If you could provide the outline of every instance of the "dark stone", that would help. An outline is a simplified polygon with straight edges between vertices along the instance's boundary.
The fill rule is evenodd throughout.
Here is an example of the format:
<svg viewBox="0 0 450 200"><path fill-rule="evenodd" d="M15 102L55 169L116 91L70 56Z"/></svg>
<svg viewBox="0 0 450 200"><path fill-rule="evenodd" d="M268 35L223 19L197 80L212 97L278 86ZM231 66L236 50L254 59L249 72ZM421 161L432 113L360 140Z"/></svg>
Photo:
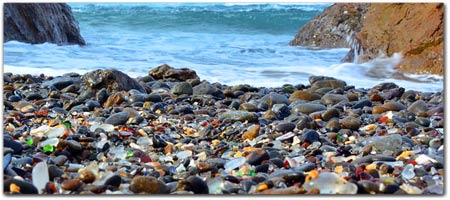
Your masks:
<svg viewBox="0 0 450 200"><path fill-rule="evenodd" d="M270 157L268 153L263 149L259 149L252 151L247 157L246 155L247 162L248 164L253 165L260 165L262 161L270 159Z"/></svg>
<svg viewBox="0 0 450 200"><path fill-rule="evenodd" d="M295 124L290 122L285 122L287 123L281 123L276 126L274 130L280 132L288 132L294 130L294 129L296 126Z"/></svg>
<svg viewBox="0 0 450 200"><path fill-rule="evenodd" d="M120 112L118 113L112 114L112 115L108 117L105 121L105 123L111 124L116 126L117 125L124 125L130 117L129 113L125 112Z"/></svg>
<svg viewBox="0 0 450 200"><path fill-rule="evenodd" d="M371 101L367 99L362 99L364 100L361 100L356 103L352 106L352 109L361 109L366 106L369 107L373 106L372 105L372 102Z"/></svg>
<svg viewBox="0 0 450 200"><path fill-rule="evenodd" d="M10 102L17 102L21 100L22 98L20 96L14 95L10 95L12 96L9 96L7 100Z"/></svg>
<svg viewBox="0 0 450 200"><path fill-rule="evenodd" d="M184 190L191 191L195 193L193 194L207 194L209 193L209 189L207 183L197 176L190 176L183 182L184 184Z"/></svg>
<svg viewBox="0 0 450 200"><path fill-rule="evenodd" d="M54 165L49 165L48 167L49 177L51 182L52 180L53 182L54 178L61 177L64 173L64 172L61 168Z"/></svg>
<svg viewBox="0 0 450 200"><path fill-rule="evenodd" d="M43 88L50 88L54 87L58 89L59 90L61 90L72 84L77 83L81 83L81 81L79 78L61 77L56 77L51 80L43 82L40 87Z"/></svg>
<svg viewBox="0 0 450 200"><path fill-rule="evenodd" d="M262 164L264 165L259 165L255 167L255 172L258 173L258 172L267 173L269 168L269 165L267 164Z"/></svg>
<svg viewBox="0 0 450 200"><path fill-rule="evenodd" d="M112 186L116 188L118 188L120 185L122 181L122 178L118 175L114 175L112 176L105 181L104 185L108 186Z"/></svg>
<svg viewBox="0 0 450 200"><path fill-rule="evenodd" d="M38 191L36 187L31 183L24 181L16 179L10 179L4 181L4 192L10 192L10 185L13 184L14 184L20 187L20 193L23 194L38 194Z"/></svg>
<svg viewBox="0 0 450 200"><path fill-rule="evenodd" d="M13 40L34 44L38 44L48 42L60 45L70 45L72 44L85 45L85 41L80 34L78 23L73 15L70 7L64 3L4 3L4 43Z"/></svg>
<svg viewBox="0 0 450 200"><path fill-rule="evenodd" d="M322 113L321 116L324 121L327 121L333 118L338 117L340 116L340 112L335 108L331 108L327 110Z"/></svg>
<svg viewBox="0 0 450 200"><path fill-rule="evenodd" d="M310 144L312 144L312 143L320 140L320 136L317 132L313 130L309 130L309 131L304 132L301 137L301 141L306 142Z"/></svg>
<svg viewBox="0 0 450 200"><path fill-rule="evenodd" d="M293 106L292 105L291 113L298 113L309 114L318 111L326 110L326 108L324 105L316 103L300 103L300 104Z"/></svg>
<svg viewBox="0 0 450 200"><path fill-rule="evenodd" d="M43 96L42 98L42 95L38 93L31 93L29 94L24 98L29 101L36 100L40 100L44 98Z"/></svg>
<svg viewBox="0 0 450 200"><path fill-rule="evenodd" d="M129 187L132 192L139 194L168 194L170 191L168 187L161 181L151 176L137 176L132 179Z"/></svg>
<svg viewBox="0 0 450 200"><path fill-rule="evenodd" d="M205 81L194 87L193 88L193 94L196 95L207 95L209 94L218 97L224 97L222 91L216 88L209 83Z"/></svg>
<svg viewBox="0 0 450 200"><path fill-rule="evenodd" d="M21 154L23 149L23 148L22 144L13 140L8 139L4 139L3 142L3 146L9 148L13 149L15 155L16 154Z"/></svg>
<svg viewBox="0 0 450 200"><path fill-rule="evenodd" d="M89 72L83 75L83 89L90 91L95 93L103 88L106 88L107 92L110 93L114 91L121 91L123 90L128 91L132 89L135 89L143 93L146 92L143 86L141 85L135 80L131 78L126 74L120 71L116 70L105 70L100 69L93 71ZM101 102L100 100L97 101Z"/></svg>

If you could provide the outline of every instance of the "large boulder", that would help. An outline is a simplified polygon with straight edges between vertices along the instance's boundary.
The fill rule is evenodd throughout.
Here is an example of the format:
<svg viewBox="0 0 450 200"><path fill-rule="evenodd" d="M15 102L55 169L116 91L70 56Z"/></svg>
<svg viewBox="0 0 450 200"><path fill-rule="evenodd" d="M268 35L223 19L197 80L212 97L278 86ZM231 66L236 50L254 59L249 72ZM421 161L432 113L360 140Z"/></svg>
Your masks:
<svg viewBox="0 0 450 200"><path fill-rule="evenodd" d="M444 65L443 66L444 54L444 25L443 21L444 9L444 3L337 3L325 9L323 13L317 16L304 26L290 43L290 45L294 45L311 46L323 48L351 48L348 54L343 60L349 62L365 62L380 56L392 56L396 53L401 53L402 59L396 67L396 68L406 72L422 74L422 73L443 75Z"/></svg>
<svg viewBox="0 0 450 200"><path fill-rule="evenodd" d="M85 45L85 41L80 34L78 23L72 14L71 9L67 4L63 3L4 3L4 43L13 40L34 44L44 43L46 42L55 43L59 45L73 45L71 44Z"/></svg>
<svg viewBox="0 0 450 200"><path fill-rule="evenodd" d="M372 4L365 16L363 23L363 28L356 34L356 38L364 53L362 56L359 56L359 62L367 61L379 56L380 51L386 55L391 56L395 53L402 53L403 57L402 61L397 65L398 69L412 73L430 73L443 75L444 63L443 65L444 55L444 23L443 19L444 11L444 3L400 3L392 4L384 3L382 4Z"/></svg>
<svg viewBox="0 0 450 200"><path fill-rule="evenodd" d="M128 91L132 89L135 89L142 93L146 93L144 87L138 83L138 82L122 72L117 70L103 70L100 69L86 73L83 77L83 86L85 90L95 93L102 88L106 88L107 92L110 93L114 91Z"/></svg>
<svg viewBox="0 0 450 200"><path fill-rule="evenodd" d="M350 37L355 31L361 29L361 18L367 10L367 7L371 4L365 3L337 3L325 9L321 14L314 17L311 21L301 28L295 37L290 43L290 45L310 46L324 48L343 48L341 47L349 48L349 41Z"/></svg>

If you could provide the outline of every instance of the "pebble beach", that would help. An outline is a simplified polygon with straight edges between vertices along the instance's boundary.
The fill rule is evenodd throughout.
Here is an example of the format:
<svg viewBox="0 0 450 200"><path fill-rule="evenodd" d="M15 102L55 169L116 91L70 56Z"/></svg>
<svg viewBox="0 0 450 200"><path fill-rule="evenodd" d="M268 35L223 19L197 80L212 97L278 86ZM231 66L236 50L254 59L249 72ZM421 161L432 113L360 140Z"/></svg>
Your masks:
<svg viewBox="0 0 450 200"><path fill-rule="evenodd" d="M331 194L444 195L444 93L408 90L391 82L384 82L369 88L361 88L356 85L349 85L338 77L309 76L309 84L286 84L281 87L255 87L246 84L230 85L205 81L194 70L161 65L138 77L131 77L117 70L95 70L85 74L71 73L57 76L3 73L3 144L4 194L81 194L86 195L103 194L280 194Z"/></svg>

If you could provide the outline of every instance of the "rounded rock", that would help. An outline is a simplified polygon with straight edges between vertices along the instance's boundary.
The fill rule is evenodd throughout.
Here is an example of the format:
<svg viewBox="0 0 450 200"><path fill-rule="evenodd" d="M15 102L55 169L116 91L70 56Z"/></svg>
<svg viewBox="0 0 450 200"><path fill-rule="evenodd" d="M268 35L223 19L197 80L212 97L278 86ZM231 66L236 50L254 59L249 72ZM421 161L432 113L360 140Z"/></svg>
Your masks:
<svg viewBox="0 0 450 200"><path fill-rule="evenodd" d="M105 121L105 123L115 125L115 126L120 125L124 125L130 117L129 113L125 112L120 112L118 113L112 114L112 115L108 117Z"/></svg>
<svg viewBox="0 0 450 200"><path fill-rule="evenodd" d="M164 194L168 193L168 190L165 184L153 177L149 176L135 176L131 181L129 188L132 192L140 194Z"/></svg>
<svg viewBox="0 0 450 200"><path fill-rule="evenodd" d="M188 95L192 95L193 94L193 90L192 85L186 82L179 82L174 85L171 90L171 93L178 96L184 94Z"/></svg>

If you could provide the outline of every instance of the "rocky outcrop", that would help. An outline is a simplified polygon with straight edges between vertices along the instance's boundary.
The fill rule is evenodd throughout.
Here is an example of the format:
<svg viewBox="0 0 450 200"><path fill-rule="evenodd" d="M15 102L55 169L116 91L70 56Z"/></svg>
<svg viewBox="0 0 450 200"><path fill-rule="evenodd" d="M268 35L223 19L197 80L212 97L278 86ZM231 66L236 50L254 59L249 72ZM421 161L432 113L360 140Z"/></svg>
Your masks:
<svg viewBox="0 0 450 200"><path fill-rule="evenodd" d="M45 43L46 42L55 43L59 45L73 45L71 44L85 45L85 42L81 35L77 22L72 14L71 9L67 4L61 3L4 3L4 42L15 40L33 44Z"/></svg>
<svg viewBox="0 0 450 200"><path fill-rule="evenodd" d="M365 16L363 23L363 28L356 34L356 38L360 45L364 53L359 58L359 62L370 60L378 56L380 51L386 55L391 56L395 53L401 52L403 56L401 63L397 67L401 70L412 73L427 73L443 75L444 45L444 25L443 23L444 7L443 3L399 3L395 4L372 4Z"/></svg>
<svg viewBox="0 0 450 200"><path fill-rule="evenodd" d="M103 88L106 88L107 92L110 93L114 91L128 91L132 89L135 89L143 93L146 92L143 86L138 83L138 82L122 72L117 70L103 70L100 69L87 73L83 76L83 90L89 91L94 93Z"/></svg>
<svg viewBox="0 0 450 200"><path fill-rule="evenodd" d="M325 9L322 14L315 16L309 23L302 27L296 36L289 44L291 45L310 46L324 48L340 48L344 47L349 48L349 40L351 35L356 31L361 29L361 16L367 11L367 7L371 4L365 3L337 3Z"/></svg>
<svg viewBox="0 0 450 200"><path fill-rule="evenodd" d="M350 47L351 49L348 54L343 61L365 62L380 56L391 56L395 53L401 53L403 58L396 68L409 73L427 73L443 75L444 26L443 21L444 5L441 3L382 3L366 4L342 3L340 4L335 4L324 10L322 14L316 17L309 23L302 28L293 41L289 43L293 45L312 46L324 48Z"/></svg>

